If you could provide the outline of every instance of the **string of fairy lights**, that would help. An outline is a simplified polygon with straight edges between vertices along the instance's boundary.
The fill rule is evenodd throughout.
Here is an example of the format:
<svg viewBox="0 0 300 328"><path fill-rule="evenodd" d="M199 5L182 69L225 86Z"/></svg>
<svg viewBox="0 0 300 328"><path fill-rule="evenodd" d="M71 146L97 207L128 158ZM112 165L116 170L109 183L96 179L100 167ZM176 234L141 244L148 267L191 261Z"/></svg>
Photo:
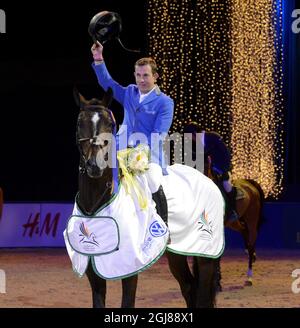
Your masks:
<svg viewBox="0 0 300 328"><path fill-rule="evenodd" d="M148 39L150 55L155 58L160 69L160 87L175 100L175 114L171 132L181 132L184 125L190 121L197 121L203 129L217 131L231 148L233 168L232 172L233 178L251 178L260 183L267 196L277 197L282 190L283 168L283 81L282 64L283 52L281 38L282 16L281 0L183 0L179 1L163 0L148 0Z"/></svg>
<svg viewBox="0 0 300 328"><path fill-rule="evenodd" d="M283 58L282 47L277 41L277 28L281 23L281 19L278 20L276 1L270 0L251 0L246 2L242 0L233 0L232 5L232 29L231 46L233 59L232 64L232 134L231 139L233 172L233 178L250 178L256 180L262 187L266 195L276 196L282 191L283 165L283 141L282 94L283 86L282 75L282 64L278 70L277 61L279 52L279 58Z"/></svg>
<svg viewBox="0 0 300 328"><path fill-rule="evenodd" d="M230 39L229 28L230 20L228 4L224 1L199 1L183 0L179 1L161 0L149 0L148 5L148 24L149 30L148 34L150 55L155 58L161 70L160 84L163 90L173 98L176 104L176 110L171 131L181 131L184 124L190 121L198 121L204 129L214 130L219 132L225 140L229 141L230 131L229 119L230 113L229 109L230 103L230 50L228 43Z"/></svg>

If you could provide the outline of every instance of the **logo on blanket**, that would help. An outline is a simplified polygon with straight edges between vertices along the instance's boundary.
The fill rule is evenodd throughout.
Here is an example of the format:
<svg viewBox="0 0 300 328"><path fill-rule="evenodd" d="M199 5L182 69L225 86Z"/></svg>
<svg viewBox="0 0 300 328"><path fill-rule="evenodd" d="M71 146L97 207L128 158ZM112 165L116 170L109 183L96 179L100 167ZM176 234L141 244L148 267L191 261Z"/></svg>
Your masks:
<svg viewBox="0 0 300 328"><path fill-rule="evenodd" d="M166 234L167 233L167 229L166 226L161 225L158 221L154 221L150 226L149 228L150 234L154 237L160 237Z"/></svg>
<svg viewBox="0 0 300 328"><path fill-rule="evenodd" d="M204 210L200 216L198 223L198 232L200 232L200 236L202 239L206 239L210 240L212 237L212 229L211 225L208 220L208 215Z"/></svg>
<svg viewBox="0 0 300 328"><path fill-rule="evenodd" d="M79 243L92 245L99 246L99 243L97 242L95 234L93 233L94 232L90 233L86 225L82 222L81 221L80 228L81 234L78 235L83 238L79 241L81 242Z"/></svg>

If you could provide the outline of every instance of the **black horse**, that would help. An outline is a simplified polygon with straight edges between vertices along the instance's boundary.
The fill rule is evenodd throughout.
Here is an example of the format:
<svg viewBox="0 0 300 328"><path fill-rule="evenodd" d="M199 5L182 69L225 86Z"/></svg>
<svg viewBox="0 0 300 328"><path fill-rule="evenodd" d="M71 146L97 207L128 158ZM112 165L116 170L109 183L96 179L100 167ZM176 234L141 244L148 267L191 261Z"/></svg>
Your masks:
<svg viewBox="0 0 300 328"><path fill-rule="evenodd" d="M113 196L113 175L112 170L109 166L101 167L101 160L99 166L99 158L106 161L111 154L109 147L109 140L104 140L99 136L103 133L113 134L116 123L111 111L108 110L112 97L112 93L110 88L102 100L95 99L87 100L77 92L75 92L75 100L80 109L77 126L77 142L80 154L79 181L79 190L76 201L81 212L87 216L91 215ZM215 303L216 288L215 283L216 265L217 261L212 258L193 256L193 268L191 272L187 256L167 252L167 256L171 272L179 283L182 294L186 302L187 307L214 307ZM105 307L106 287L106 280L97 275L94 271L90 260L86 273L91 286L92 291L93 307ZM134 307L138 278L137 274L122 280L122 307ZM97 120L92 118L97 114Z"/></svg>

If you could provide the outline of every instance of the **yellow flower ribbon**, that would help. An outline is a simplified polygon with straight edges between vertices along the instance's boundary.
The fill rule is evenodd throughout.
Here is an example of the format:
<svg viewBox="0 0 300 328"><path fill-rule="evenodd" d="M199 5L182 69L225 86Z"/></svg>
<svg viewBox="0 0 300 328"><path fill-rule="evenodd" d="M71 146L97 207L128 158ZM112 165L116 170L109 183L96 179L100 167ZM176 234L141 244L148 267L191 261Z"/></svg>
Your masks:
<svg viewBox="0 0 300 328"><path fill-rule="evenodd" d="M129 170L128 160L134 152L137 152L136 158L138 162L141 158L141 156L138 152L143 151L142 147L137 146L136 148L131 148L120 150L117 154L117 158L119 163L119 167L121 170L123 176L122 181L126 191L128 194L132 195L132 191L134 191L140 206L142 210L146 209L148 205L148 201L146 195L140 186L135 176L136 175L130 168ZM138 169L137 174L142 173ZM145 151L145 155L149 156L148 155ZM146 166L144 172L147 168Z"/></svg>

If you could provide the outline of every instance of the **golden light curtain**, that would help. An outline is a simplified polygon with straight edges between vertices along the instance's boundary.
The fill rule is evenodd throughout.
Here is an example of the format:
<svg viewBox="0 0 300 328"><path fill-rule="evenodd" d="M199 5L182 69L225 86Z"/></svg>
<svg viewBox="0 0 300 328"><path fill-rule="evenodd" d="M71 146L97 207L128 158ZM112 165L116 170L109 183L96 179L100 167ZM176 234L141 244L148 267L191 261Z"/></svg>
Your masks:
<svg viewBox="0 0 300 328"><path fill-rule="evenodd" d="M281 15L277 16L276 10L282 11L276 7L276 2L272 0L233 0L232 5L232 12L231 16L232 22L231 44L232 58L232 134L231 138L233 173L233 178L251 178L260 183L267 196L277 196L282 189L283 167L283 132L282 109L282 68L277 68L277 60L282 58L282 46L276 42L277 38L276 29L281 26Z"/></svg>
<svg viewBox="0 0 300 328"><path fill-rule="evenodd" d="M183 124L191 120L199 122L203 129L215 130L222 134L223 138L229 142L230 122L230 49L228 45L230 38L230 32L229 28L230 18L227 1L199 1L183 0L179 1L161 0L149 0L148 5L148 23L149 31L148 35L150 55L155 58L160 69L160 84L163 90L175 100L176 108L172 131L181 131Z"/></svg>
<svg viewBox="0 0 300 328"><path fill-rule="evenodd" d="M174 99L176 108L172 132L181 131L183 124L191 120L197 121L204 129L217 131L232 149L233 178L251 178L260 183L267 196L277 196L282 189L283 167L282 72L280 62L283 58L280 37L276 33L276 29L280 30L281 22L281 8L275 7L280 0L153 0L148 0L148 30L149 52L157 61L160 69L160 84L163 90Z"/></svg>

